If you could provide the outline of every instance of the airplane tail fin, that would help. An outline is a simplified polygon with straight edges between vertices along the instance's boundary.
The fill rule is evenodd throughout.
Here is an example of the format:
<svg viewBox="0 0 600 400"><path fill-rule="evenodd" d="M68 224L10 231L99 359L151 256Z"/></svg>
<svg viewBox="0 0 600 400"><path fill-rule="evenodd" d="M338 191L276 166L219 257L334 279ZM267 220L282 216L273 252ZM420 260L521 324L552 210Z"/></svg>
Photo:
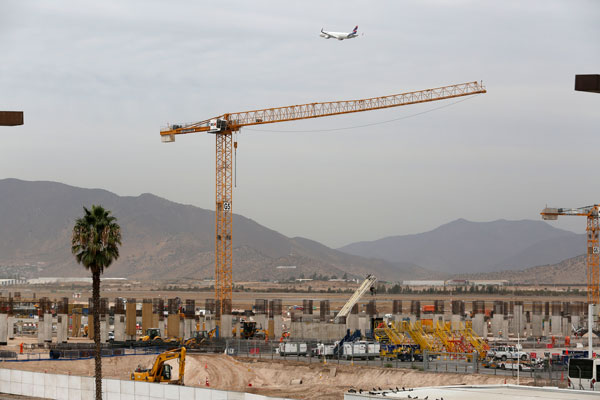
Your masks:
<svg viewBox="0 0 600 400"><path fill-rule="evenodd" d="M355 27L352 32L354 34L356 34L358 29L358 25L356 26Z"/></svg>

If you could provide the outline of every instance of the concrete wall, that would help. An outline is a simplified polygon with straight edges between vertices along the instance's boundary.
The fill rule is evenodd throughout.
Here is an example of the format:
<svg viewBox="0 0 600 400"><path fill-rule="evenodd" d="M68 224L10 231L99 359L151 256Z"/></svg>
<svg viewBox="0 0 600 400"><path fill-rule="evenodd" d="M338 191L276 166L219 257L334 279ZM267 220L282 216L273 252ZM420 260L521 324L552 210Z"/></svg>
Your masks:
<svg viewBox="0 0 600 400"><path fill-rule="evenodd" d="M291 327L290 334L292 338L305 339L339 340L345 336L346 332L346 325L344 324L313 323L309 322L292 322Z"/></svg>
<svg viewBox="0 0 600 400"><path fill-rule="evenodd" d="M36 397L48 399L83 400L94 400L95 382L94 377L84 377L42 373L5 369L0 369L0 393ZM143 400L188 400L192 399L221 400L289 400L280 398L275 398L240 392L230 392L206 388L200 388L171 385L163 385L156 383L125 381L110 379L103 379L103 399L112 400L124 400L128 399Z"/></svg>

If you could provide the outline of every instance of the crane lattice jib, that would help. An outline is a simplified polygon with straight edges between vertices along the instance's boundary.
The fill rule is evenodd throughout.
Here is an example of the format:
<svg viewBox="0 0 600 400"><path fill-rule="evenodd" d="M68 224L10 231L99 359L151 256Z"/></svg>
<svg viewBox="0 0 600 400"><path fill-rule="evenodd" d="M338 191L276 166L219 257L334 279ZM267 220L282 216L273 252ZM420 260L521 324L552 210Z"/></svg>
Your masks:
<svg viewBox="0 0 600 400"><path fill-rule="evenodd" d="M593 205L577 208L550 208L546 207L541 213L543 220L556 220L560 215L571 216L587 216L587 250L586 254L587 274L587 283L588 303L593 304L600 304L600 240L599 242L600 226L599 213L600 205Z"/></svg>
<svg viewBox="0 0 600 400"><path fill-rule="evenodd" d="M161 136L166 136L208 131L210 121L221 119L227 121L229 131L235 131L244 126L248 126L323 117L351 113L382 109L459 97L477 94L486 93L485 87L479 82L469 82L460 84L399 94L362 99L311 103L224 114L210 119L190 124L172 125L161 131Z"/></svg>

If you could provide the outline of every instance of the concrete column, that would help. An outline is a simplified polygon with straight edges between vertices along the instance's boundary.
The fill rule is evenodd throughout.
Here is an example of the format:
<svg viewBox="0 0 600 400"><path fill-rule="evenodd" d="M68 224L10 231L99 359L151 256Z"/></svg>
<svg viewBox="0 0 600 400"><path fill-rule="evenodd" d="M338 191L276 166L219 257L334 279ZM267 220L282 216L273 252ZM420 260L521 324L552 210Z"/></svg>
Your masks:
<svg viewBox="0 0 600 400"><path fill-rule="evenodd" d="M551 318L551 335L556 336L562 336L562 317L559 315L552 315Z"/></svg>
<svg viewBox="0 0 600 400"><path fill-rule="evenodd" d="M125 333L126 337L126 340L131 340L135 341L137 337L136 336L136 325L137 321L136 312L136 298L128 298L126 305L126 319L125 317L126 329Z"/></svg>
<svg viewBox="0 0 600 400"><path fill-rule="evenodd" d="M103 344L104 343L108 341L108 321L106 315L101 315L100 318L100 340Z"/></svg>
<svg viewBox="0 0 600 400"><path fill-rule="evenodd" d="M168 332L167 336L170 338L180 338L180 321L179 323L180 318L179 315L175 314L169 314L167 320L167 332Z"/></svg>
<svg viewBox="0 0 600 400"><path fill-rule="evenodd" d="M186 317L184 320L184 331L183 329L184 334L183 338L186 339L192 337L193 329L193 328L195 321L192 319Z"/></svg>
<svg viewBox="0 0 600 400"><path fill-rule="evenodd" d="M152 326L153 321L152 310L153 306L152 299L143 299L142 308L142 335L146 334L147 329L156 328L155 326Z"/></svg>
<svg viewBox="0 0 600 400"><path fill-rule="evenodd" d="M504 339L508 339L509 335L509 320L507 319L503 319L502 330L502 336Z"/></svg>
<svg viewBox="0 0 600 400"><path fill-rule="evenodd" d="M114 317L114 339L116 342L120 342L125 341L126 337L126 330L125 315L123 314L115 314Z"/></svg>
<svg viewBox="0 0 600 400"><path fill-rule="evenodd" d="M0 313L0 345L7 345L8 335L8 317L6 313Z"/></svg>
<svg viewBox="0 0 600 400"><path fill-rule="evenodd" d="M283 322L283 318L281 314L279 314L273 316L274 330L274 338L279 338L282 336L283 332L283 326L282 328Z"/></svg>
<svg viewBox="0 0 600 400"><path fill-rule="evenodd" d="M472 328L475 333L480 337L485 338L487 337L487 330L485 324L484 318L484 314L476 314L473 316L472 323Z"/></svg>
<svg viewBox="0 0 600 400"><path fill-rule="evenodd" d="M503 328L504 317L503 314L499 313L494 313L493 317L492 318L491 325L492 335L495 337L500 337L500 332Z"/></svg>
<svg viewBox="0 0 600 400"><path fill-rule="evenodd" d="M65 343L66 341L65 336L64 338L63 328L62 330L63 325L64 315L58 315L56 318L56 343Z"/></svg>
<svg viewBox="0 0 600 400"><path fill-rule="evenodd" d="M572 333L572 326L574 326L576 328L578 328L580 324L580 316L578 315L575 315L571 316L571 324L573 325L568 328L570 328L569 335L573 334Z"/></svg>
<svg viewBox="0 0 600 400"><path fill-rule="evenodd" d="M15 319L14 316L10 315L8 315L7 318L7 326L8 334L7 332L8 339L14 339L14 323Z"/></svg>
<svg viewBox="0 0 600 400"><path fill-rule="evenodd" d="M221 314L219 338L230 338L232 335L232 316L227 314Z"/></svg>
<svg viewBox="0 0 600 400"><path fill-rule="evenodd" d="M253 317L255 322L258 329L263 329L267 330L268 328L267 322L267 318L265 314L258 314ZM313 313L309 314L312 315L312 314Z"/></svg>
<svg viewBox="0 0 600 400"><path fill-rule="evenodd" d="M451 330L453 331L457 331L460 329L461 325L461 316L456 314L453 314L451 317Z"/></svg>
<svg viewBox="0 0 600 400"><path fill-rule="evenodd" d="M216 327L216 322L215 320L211 318L212 319L205 319L204 323L205 329L208 333Z"/></svg>
<svg viewBox="0 0 600 400"><path fill-rule="evenodd" d="M362 334L365 335L369 324L368 317L365 315L359 315L358 318L358 326L361 331Z"/></svg>
<svg viewBox="0 0 600 400"><path fill-rule="evenodd" d="M570 336L572 330L571 325L571 324L568 317L562 317L562 336Z"/></svg>
<svg viewBox="0 0 600 400"><path fill-rule="evenodd" d="M7 321L8 339L14 339L14 313L13 315L14 305L13 298L9 296L8 302L7 305L7 316L8 314Z"/></svg>
<svg viewBox="0 0 600 400"><path fill-rule="evenodd" d="M45 314L44 319L45 326L44 327L45 330L44 335L44 341L48 343L52 343L52 329L53 321L52 314L48 312L48 313Z"/></svg>
<svg viewBox="0 0 600 400"><path fill-rule="evenodd" d="M167 332L165 328L165 323L164 319L159 319L158 322L158 327L161 333L162 334L166 336L167 334Z"/></svg>
<svg viewBox="0 0 600 400"><path fill-rule="evenodd" d="M45 340L45 329L44 318L44 314L38 308L38 316L37 337L37 343L39 344L43 344Z"/></svg>
<svg viewBox="0 0 600 400"><path fill-rule="evenodd" d="M346 328L353 332L357 329L359 329L359 318L357 314L349 314L346 320Z"/></svg>
<svg viewBox="0 0 600 400"><path fill-rule="evenodd" d="M532 324L531 322L532 328L532 333L533 337L539 338L539 337L543 336L543 332L542 315L540 314L533 314L532 317Z"/></svg>
<svg viewBox="0 0 600 400"><path fill-rule="evenodd" d="M519 335L522 339L524 336L524 328L526 323L526 319L523 310L523 304L515 304L514 306L513 319L514 333Z"/></svg>

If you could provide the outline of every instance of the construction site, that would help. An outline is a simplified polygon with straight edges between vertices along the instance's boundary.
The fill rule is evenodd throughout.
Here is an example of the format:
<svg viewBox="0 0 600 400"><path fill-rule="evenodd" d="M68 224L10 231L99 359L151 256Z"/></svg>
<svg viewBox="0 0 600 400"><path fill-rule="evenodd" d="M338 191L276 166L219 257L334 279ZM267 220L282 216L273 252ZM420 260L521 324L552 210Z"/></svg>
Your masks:
<svg viewBox="0 0 600 400"><path fill-rule="evenodd" d="M256 232L276 231L247 221L242 233L261 245L237 247L233 200L238 178L238 148L240 132L264 129L266 134L276 133L279 125L317 120L315 129L280 131L296 135L372 127L435 111L472 98L488 98L510 86L497 77L489 90L481 79L441 86L433 83L403 93L388 91L388 81L366 85L370 89L394 94L319 102L311 92L285 88L278 73L305 69L304 61L270 71L262 62L253 77L260 87L240 101L245 88L233 78L242 71L203 72L202 95L194 98L193 106L251 104L265 90L274 100L256 109L190 116L197 122L171 122L151 134L156 142L170 143L169 158L147 156L161 171L160 178L148 168L143 177L128 178L123 187L144 179L158 181L165 193L177 186L194 185L189 177L210 175L214 185L214 220L209 220L210 238L191 227L193 205L181 205L182 213L169 212L152 220L164 199L144 193L120 209L119 220L101 206L83 204L84 217L79 219L55 205L44 211L41 196L6 197L11 204L27 203L26 212L54 242L22 250L18 242L34 241L36 225L20 222L16 208L1 209L0 217L20 228L5 236L6 268L0 280L0 393L16 399L197 400L278 400L299 399L354 400L391 398L428 400L489 399L600 399L600 205L552 204L566 198L556 195L529 216L540 223L580 217L576 248L585 265L586 282L527 284L492 274L506 265L506 273L555 265L571 258L555 255L572 243L559 234L522 247L524 234L511 240L520 251L505 257L477 247L476 234L464 235L470 243L461 250L432 241L419 248L415 234L409 234L405 247L390 242L360 254L329 248L299 235L271 242ZM476 131L477 137L444 138L442 147L418 157L434 160L431 174L414 165L408 150L402 177L417 176L419 184L405 191L398 167L388 167L383 148L396 146L382 135L374 159L356 160L358 153L346 157L344 164L378 164L364 172L364 181L383 179L361 204L372 211L351 222L361 234L372 239L373 209L409 208L403 219L384 215L380 221L399 231L408 220L445 218L452 204L473 198L464 208L481 219L512 202L519 208L528 196L521 189L508 190L500 204L491 205L478 194L492 188L461 176L460 184L429 181L458 159L458 176L481 168L466 161L466 152L486 161L489 149L479 143L489 125L478 104L458 117L474 125L455 124L455 131ZM205 61L177 57L192 54L186 37L161 42L160 48L176 46L177 56L155 53L151 61L169 60L160 72L150 71L136 98L153 98L175 119L196 111L168 107L196 82L187 75L171 74L174 65L211 64L212 50ZM313 228L333 237L346 228L329 219L341 205L328 204L320 191L287 171L281 177L263 177L267 194L255 201L264 209L277 202L281 181L294 182L296 192L312 192L310 207L328 209ZM173 159L198 156L178 141L191 135L214 137L214 172L170 165ZM431 108L408 115L343 126L345 117L432 104ZM240 47L217 56L230 62L234 53L242 66L264 54L243 41ZM499 140L501 173L476 179L502 182L516 151ZM575 75L575 92L600 93L600 74ZM64 163L84 176L97 157L102 170L111 160L90 154ZM321 30L316 39L335 45L359 37L358 24L350 33ZM136 245L122 251L123 265L130 269L125 277L102 274L120 256L119 249L130 238ZM423 255L423 266L410 257L394 261L378 257L378 248L400 254L414 248ZM23 111L0 111L0 127L24 126ZM445 263L446 254L472 251L474 265L498 257L480 270L466 265L459 257ZM134 147L114 176L139 167L135 160L149 148ZM387 64L385 57L409 51L387 47L371 54L370 66ZM68 252L69 260L93 277L67 277L63 255ZM236 259L248 258L246 275L257 279L246 282L236 277ZM193 235L208 244L212 255L188 249ZM334 171L317 171L324 186L338 186ZM436 197L435 203L397 204L405 197ZM340 181L335 200L340 203L360 193L344 190ZM169 72L169 84L153 93L156 77ZM504 118L532 101L524 97L511 111L493 110ZM116 196L89 188L109 205L117 204ZM140 104L117 105L110 113L147 107ZM401 63L385 67L398 76L408 75ZM431 123L435 131L444 131L447 114ZM123 86L139 73L116 72ZM148 20L155 26L167 19L165 10ZM214 13L209 19L222 20L240 18L233 14ZM46 213L60 214L62 226L44 219ZM512 133L527 118L525 113L513 127L495 124ZM455 150L453 140L469 142L468 151ZM539 158L538 165L546 178L554 173ZM397 184L402 193L392 198L385 191ZM452 30L441 30L433 42L446 35L455 42ZM477 59L468 58L458 63L478 67ZM345 183L362 174L350 168ZM228 93L220 101L208 88ZM434 75L451 76L440 64ZM367 248L365 240L344 247ZM272 25L255 14L256 25ZM314 161L305 152L299 151L306 164ZM335 93L367 93L328 88ZM474 71L462 66L457 77ZM264 153L276 153L266 140ZM208 267L211 272L200 277L197 270ZM98 211L102 217L96 226L91 222ZM329 64L318 62L319 76ZM185 184L169 177L186 175ZM141 208L139 219L126 215ZM105 118L94 114L90 126ZM286 12L284 23L296 29ZM284 219L273 206L273 219ZM122 128L132 136L137 127ZM71 153L84 152L80 143ZM331 82L314 80L317 87ZM204 183L203 194L213 195ZM285 217L295 212L291 203ZM348 88L354 77L341 84ZM292 224L305 218L299 213ZM366 72L372 81L377 72ZM56 205L66 202L57 195ZM298 56L288 53L281 60Z"/></svg>
<svg viewBox="0 0 600 400"><path fill-rule="evenodd" d="M560 215L580 215L588 218L588 301L494 300L376 300L376 276L368 275L345 301L308 298L278 298L276 294L241 303L233 296L232 229L233 158L237 145L234 133L247 126L359 112L486 93L482 83L474 82L378 98L301 105L227 114L194 124L171 125L160 133L164 142L173 142L176 135L205 131L216 136L216 169L215 274L214 297L205 298L203 304L195 298L150 297L139 299L129 297L101 298L97 311L91 297L83 301L78 299L22 298L20 292L10 292L0 299L0 340L2 365L0 391L12 394L53 398L91 398L93 387L83 379L72 383L57 376L92 375L93 338L97 334L101 343L108 394L152 398L155 388L132 384L165 383L183 387L165 398L191 398L183 388L201 388L206 398L246 398L241 393L282 398L327 399L355 398L365 392L371 397L399 393L399 388L435 385L478 385L511 384L575 388L567 367L571 359L593 357L598 337L586 334L587 328L596 329L594 304L599 304L598 205L578 209L546 208L541 212L543 219L555 219ZM52 372L58 377L41 386L34 374ZM6 282L26 289L22 282ZM95 310L100 321L92 320Z"/></svg>

